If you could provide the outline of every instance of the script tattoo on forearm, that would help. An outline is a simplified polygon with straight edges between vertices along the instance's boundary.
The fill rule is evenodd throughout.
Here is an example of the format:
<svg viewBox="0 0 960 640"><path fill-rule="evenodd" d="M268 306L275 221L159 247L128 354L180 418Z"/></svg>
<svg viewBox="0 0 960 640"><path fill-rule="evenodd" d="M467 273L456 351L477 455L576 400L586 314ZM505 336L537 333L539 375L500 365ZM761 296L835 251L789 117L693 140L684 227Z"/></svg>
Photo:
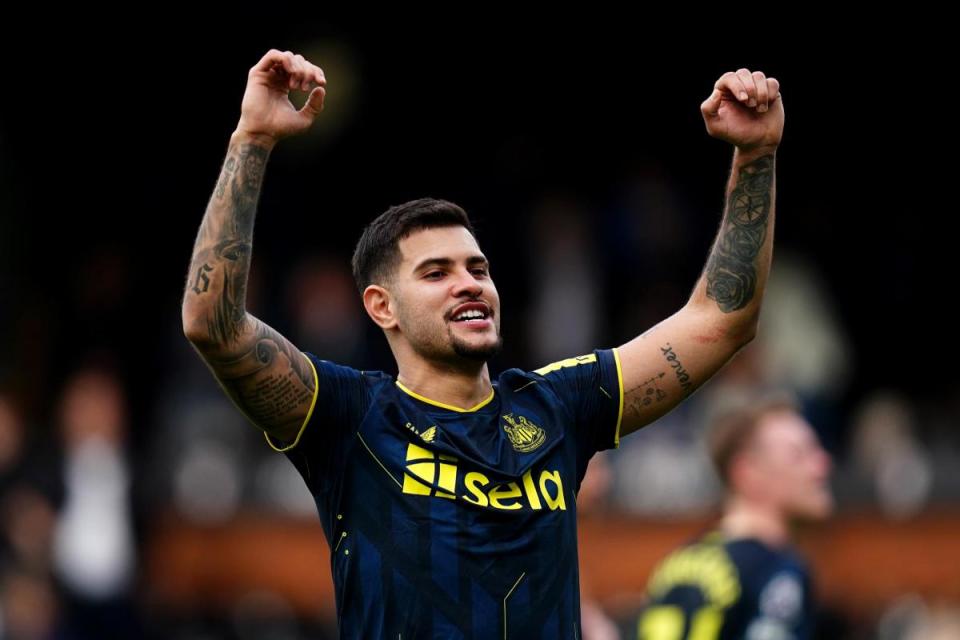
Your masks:
<svg viewBox="0 0 960 640"><path fill-rule="evenodd" d="M677 379L685 392L689 393L693 387L689 373L684 368L680 362L670 343L666 343L666 347L661 347L662 352L669 365L674 369Z"/></svg>
<svg viewBox="0 0 960 640"><path fill-rule="evenodd" d="M728 313L744 308L752 299L756 290L757 269L755 261L765 240L771 204L771 190L774 172L774 156L770 154L759 158L740 168L737 184L729 196L727 210L721 226L721 230L708 261L706 271L707 284L706 295L715 301L723 312Z"/></svg>
<svg viewBox="0 0 960 640"><path fill-rule="evenodd" d="M237 144L231 146L195 244L191 272L194 276L190 291L197 296L214 296L206 318L207 333L211 340L220 343L228 343L240 337L246 315L245 301L252 246L254 221L269 150L253 144Z"/></svg>

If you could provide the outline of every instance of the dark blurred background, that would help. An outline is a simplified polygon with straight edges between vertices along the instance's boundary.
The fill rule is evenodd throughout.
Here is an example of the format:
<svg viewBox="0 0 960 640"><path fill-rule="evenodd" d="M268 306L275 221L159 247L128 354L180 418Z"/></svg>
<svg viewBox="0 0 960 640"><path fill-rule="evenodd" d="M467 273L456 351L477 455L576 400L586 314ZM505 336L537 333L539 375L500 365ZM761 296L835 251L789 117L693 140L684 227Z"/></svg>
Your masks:
<svg viewBox="0 0 960 640"><path fill-rule="evenodd" d="M815 563L823 638L946 638L960 635L960 398L955 363L953 200L948 198L953 103L939 36L930 29L816 28L785 37L744 17L695 35L671 22L630 22L616 15L557 25L487 16L447 23L365 28L289 16L234 17L225 25L149 13L121 27L38 32L22 46L5 46L6 82L0 109L0 437L0 637L315 638L334 634L328 560L310 496L286 458L272 452L222 393L181 332L180 302L193 242L237 119L248 70L270 47L301 53L327 74L326 108L309 134L280 144L271 156L257 221L247 308L306 350L354 367L397 373L385 339L364 314L349 273L349 257L364 225L389 206L425 195L453 200L472 214L502 300L505 347L490 374L620 345L680 308L696 282L719 224L732 148L706 135L699 108L722 72L746 67L779 79L787 119L778 158L774 261L758 339L680 408L598 458L581 537L585 600L610 624L595 631L628 635L650 564L711 521L720 495L698 436L717 397L762 383L795 389L836 463L837 518L800 533L801 547ZM621 540L616 559L604 557L603 540Z"/></svg>

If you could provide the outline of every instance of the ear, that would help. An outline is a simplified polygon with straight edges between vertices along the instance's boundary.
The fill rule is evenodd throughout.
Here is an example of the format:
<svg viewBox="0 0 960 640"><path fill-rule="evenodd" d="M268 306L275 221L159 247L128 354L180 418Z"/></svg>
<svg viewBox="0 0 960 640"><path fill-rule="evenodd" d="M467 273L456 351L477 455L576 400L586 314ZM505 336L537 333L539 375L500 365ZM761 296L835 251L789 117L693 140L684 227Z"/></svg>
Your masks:
<svg viewBox="0 0 960 640"><path fill-rule="evenodd" d="M730 460L728 470L729 486L736 491L742 491L751 492L756 480L756 474L752 462L745 451L740 451Z"/></svg>
<svg viewBox="0 0 960 640"><path fill-rule="evenodd" d="M363 304L368 314L377 325L386 330L396 327L398 323L395 312L395 303L387 289L378 285L372 284L363 291Z"/></svg>

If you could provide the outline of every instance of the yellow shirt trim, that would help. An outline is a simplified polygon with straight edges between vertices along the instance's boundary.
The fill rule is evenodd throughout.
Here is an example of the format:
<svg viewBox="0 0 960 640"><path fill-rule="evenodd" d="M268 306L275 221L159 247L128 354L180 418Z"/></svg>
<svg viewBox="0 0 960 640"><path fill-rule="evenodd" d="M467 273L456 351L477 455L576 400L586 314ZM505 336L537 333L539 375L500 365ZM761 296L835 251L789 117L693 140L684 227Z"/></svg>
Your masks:
<svg viewBox="0 0 960 640"><path fill-rule="evenodd" d="M303 354L310 365L314 378L315 388L310 407L302 425L294 441L285 447L277 447L271 442L269 434L265 431L264 436L269 446L277 452L285 452L295 447L299 442L304 431L312 416L319 393L319 388L318 375L314 364L309 357Z"/></svg>
<svg viewBox="0 0 960 640"><path fill-rule="evenodd" d="M623 413L624 394L622 370L619 356L617 348L612 349L616 365L619 390L619 405L615 436L615 448L619 448L620 431Z"/></svg>
<svg viewBox="0 0 960 640"><path fill-rule="evenodd" d="M472 412L481 408L492 401L496 392L492 389L490 395L484 400L469 409L465 409L433 400L419 394L409 389L396 379L396 385L407 394L422 401L439 407L458 412Z"/></svg>

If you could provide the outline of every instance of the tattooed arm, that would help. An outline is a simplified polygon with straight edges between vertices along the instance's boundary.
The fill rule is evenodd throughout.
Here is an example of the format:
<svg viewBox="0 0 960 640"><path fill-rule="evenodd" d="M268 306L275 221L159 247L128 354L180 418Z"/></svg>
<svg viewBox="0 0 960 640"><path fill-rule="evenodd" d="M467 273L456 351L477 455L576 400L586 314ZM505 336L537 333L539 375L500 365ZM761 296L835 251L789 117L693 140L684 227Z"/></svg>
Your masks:
<svg viewBox="0 0 960 640"><path fill-rule="evenodd" d="M279 139L306 130L322 108L325 80L321 70L293 53L271 50L250 70L240 121L230 140L226 159L196 237L182 304L183 331L229 397L251 421L281 441L293 441L304 422L316 391L312 365L304 354L276 331L246 311L246 289L251 256L254 220L268 156ZM287 97L290 88L308 89L316 84L303 108L297 112Z"/></svg>
<svg viewBox="0 0 960 640"><path fill-rule="evenodd" d="M722 75L701 109L709 134L735 146L722 221L703 271L687 303L679 311L617 349L621 367L624 401L620 435L633 432L669 412L722 368L756 334L761 302L772 259L775 192L775 155L783 130L783 110L778 81L761 73L742 69Z"/></svg>

